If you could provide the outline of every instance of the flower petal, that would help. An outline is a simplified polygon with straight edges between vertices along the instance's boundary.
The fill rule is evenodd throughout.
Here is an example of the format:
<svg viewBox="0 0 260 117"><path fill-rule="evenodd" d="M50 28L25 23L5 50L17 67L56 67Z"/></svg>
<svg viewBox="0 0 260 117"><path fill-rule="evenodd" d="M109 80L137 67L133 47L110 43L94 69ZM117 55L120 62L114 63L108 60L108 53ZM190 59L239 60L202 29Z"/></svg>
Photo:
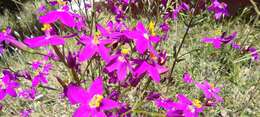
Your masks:
<svg viewBox="0 0 260 117"><path fill-rule="evenodd" d="M5 98L6 94L5 90L1 89L0 90L0 100L3 100Z"/></svg>
<svg viewBox="0 0 260 117"><path fill-rule="evenodd" d="M57 14L59 13L56 11L51 11L47 13L43 16L40 16L39 21L41 21L39 22L43 24L46 23L48 24L56 22L58 18Z"/></svg>
<svg viewBox="0 0 260 117"><path fill-rule="evenodd" d="M89 88L88 91L90 93L90 97L92 97L97 94L102 95L103 93L103 82L101 77L97 77L92 83Z"/></svg>
<svg viewBox="0 0 260 117"><path fill-rule="evenodd" d="M103 110L110 110L114 108L119 107L119 103L115 101L105 98L102 100L102 106L100 108Z"/></svg>
<svg viewBox="0 0 260 117"><path fill-rule="evenodd" d="M71 27L75 27L76 24L74 18L73 14L72 14L68 12L60 12L58 13L60 21L67 26L73 28Z"/></svg>
<svg viewBox="0 0 260 117"><path fill-rule="evenodd" d="M86 90L81 87L74 84L69 84L66 89L65 92L65 94L72 105L73 104L82 103L87 102L87 100L89 100L87 96L88 94Z"/></svg>
<svg viewBox="0 0 260 117"><path fill-rule="evenodd" d="M92 46L85 46L81 52L80 51L79 57L79 61L82 61L89 60L96 52L95 48Z"/></svg>
<svg viewBox="0 0 260 117"><path fill-rule="evenodd" d="M73 113L73 117L90 117L91 115L91 111L88 107L87 105L81 105L80 107L76 109L77 110Z"/></svg>
<svg viewBox="0 0 260 117"><path fill-rule="evenodd" d="M13 88L9 87L6 89L6 94L7 92L10 96L15 97L17 96L17 94L15 90Z"/></svg>

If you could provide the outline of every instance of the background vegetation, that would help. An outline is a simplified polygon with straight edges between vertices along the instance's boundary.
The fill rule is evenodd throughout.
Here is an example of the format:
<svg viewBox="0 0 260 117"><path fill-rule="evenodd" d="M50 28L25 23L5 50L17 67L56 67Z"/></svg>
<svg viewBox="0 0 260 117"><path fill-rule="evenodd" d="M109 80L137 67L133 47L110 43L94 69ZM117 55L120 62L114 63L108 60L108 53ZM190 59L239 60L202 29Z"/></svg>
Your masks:
<svg viewBox="0 0 260 117"><path fill-rule="evenodd" d="M256 47L259 52L260 46L260 22L257 18L256 15L245 18L242 15L247 14L248 10L253 8L247 8L241 12L238 16L226 19L218 22L212 21L209 13L204 13L195 17L200 18L199 24L192 27L188 35L181 54L185 56L185 60L176 66L173 77L175 82L170 88L163 85L151 85L147 88L154 88L161 92L169 97L172 97L178 93L194 94L194 92L200 93L198 91L193 89L192 86L186 86L182 81L182 76L185 71L189 71L195 80L200 81L206 79L213 82L217 82L222 88L223 86L221 95L225 100L217 110L219 111L214 111L208 110L206 116L260 116L260 63L251 62L249 54L245 55L228 47L221 50L214 50L211 45L205 46L205 44L200 42L200 39L204 37L211 37L220 35L220 32L226 31L230 34L234 31L238 31L238 35L235 41L244 45ZM55 90L51 90L41 89L44 95L38 95L36 101L33 103L22 100L14 100L9 97L4 102L0 102L1 104L8 105L1 110L0 116L13 116L19 114L20 109L27 107L33 109L32 116L68 117L74 110L62 96L62 87L56 84L55 74L51 74L48 78L49 82ZM27 3L22 6L22 10L15 15L7 11L1 16L0 21L2 27L11 26L16 32L17 30L16 37L22 40L27 36L30 36L31 32L39 32L38 21L37 23L35 11L40 6L40 2L35 3ZM8 53L0 57L0 66L12 66L11 68L15 70L20 70L31 64L25 61L34 61L37 57L30 54L18 52L12 53ZM171 66L173 59L172 55L174 44L179 43L185 31L186 18L184 15L176 22L172 22L171 26L174 27L170 34L170 38L165 43L162 48L166 48L169 53L170 59L166 66ZM104 21L107 20L108 16L103 14L99 17ZM66 71L59 72L60 76L66 76ZM148 107L144 104L141 108L148 108L152 110L155 107ZM133 91L133 94L129 94L129 96L133 96L137 95ZM58 70L64 69L61 65ZM144 18L143 21L149 23ZM57 73L57 71L52 71L53 73Z"/></svg>

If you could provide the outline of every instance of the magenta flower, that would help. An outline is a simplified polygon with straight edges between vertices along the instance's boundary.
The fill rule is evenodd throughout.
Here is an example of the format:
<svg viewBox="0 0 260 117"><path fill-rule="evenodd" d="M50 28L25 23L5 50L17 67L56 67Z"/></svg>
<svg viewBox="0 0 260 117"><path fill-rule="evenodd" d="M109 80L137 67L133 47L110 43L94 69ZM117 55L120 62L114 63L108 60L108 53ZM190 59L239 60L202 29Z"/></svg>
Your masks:
<svg viewBox="0 0 260 117"><path fill-rule="evenodd" d="M213 99L217 101L217 102L221 102L224 100L219 96L220 90L220 88L214 87L214 84L211 84L206 81L205 80L202 84L200 83L196 83L196 87L197 87L202 90L204 94L207 99Z"/></svg>
<svg viewBox="0 0 260 117"><path fill-rule="evenodd" d="M249 51L251 55L253 60L255 61L259 61L260 60L259 53L258 53L256 48L252 47L251 47L249 48L248 49L248 53Z"/></svg>
<svg viewBox="0 0 260 117"><path fill-rule="evenodd" d="M16 97L17 95L16 90L20 85L16 80L15 76L10 72L5 70L3 72L4 76L0 79L0 100L3 100L6 96L7 94L13 97Z"/></svg>
<svg viewBox="0 0 260 117"><path fill-rule="evenodd" d="M113 22L111 21L109 22L108 23L106 28L105 28L100 25L101 24L97 24L97 28L101 35L102 36L104 37L108 37L110 39L117 39L124 34L122 34L122 33L118 31L113 31L115 30L113 29L118 27L116 26L121 24L113 24Z"/></svg>
<svg viewBox="0 0 260 117"><path fill-rule="evenodd" d="M96 78L98 79L94 80L88 89L88 90L83 89L83 88L76 85L71 84L67 87L66 95L71 104L80 104L78 109L74 112L73 116L76 117L87 117L91 116L100 117L106 117L106 116L104 112L105 111L113 109L119 107L119 106L118 102L112 100L104 97L103 94L103 87L102 78Z"/></svg>
<svg viewBox="0 0 260 117"><path fill-rule="evenodd" d="M32 109L24 109L26 110L22 110L20 113L20 117L30 117L31 113L32 113Z"/></svg>
<svg viewBox="0 0 260 117"><path fill-rule="evenodd" d="M168 0L162 0L162 4L165 8L166 7Z"/></svg>
<svg viewBox="0 0 260 117"><path fill-rule="evenodd" d="M156 92L150 91L152 92L149 92L146 98L147 100L152 101L150 100L155 100L159 98L160 98L161 94Z"/></svg>
<svg viewBox="0 0 260 117"><path fill-rule="evenodd" d="M185 83L190 84L194 82L191 76L188 72L185 72L183 75L183 80Z"/></svg>
<svg viewBox="0 0 260 117"><path fill-rule="evenodd" d="M17 41L16 38L11 35L11 28L9 27L7 27L5 31L4 29L1 33L0 31L0 43L4 42L3 41L7 44L9 44L9 43L14 46L21 49L25 49L26 47L26 45L21 42Z"/></svg>
<svg viewBox="0 0 260 117"><path fill-rule="evenodd" d="M202 39L201 41L205 43L209 43L214 45L212 46L217 49L221 48L222 44L232 44L232 42L236 36L237 34L237 32L233 32L230 36L226 37L225 36L226 32L225 34L224 32L222 36L212 37L214 38L209 38L207 37Z"/></svg>
<svg viewBox="0 0 260 117"><path fill-rule="evenodd" d="M36 48L45 46L54 45L63 45L65 42L63 38L57 35L51 35L50 32L52 28L51 25L47 24L42 25L45 26L41 29L45 32L45 35L44 36L40 36L33 38L28 38L24 40L24 43L28 45L28 46L32 48Z"/></svg>
<svg viewBox="0 0 260 117"><path fill-rule="evenodd" d="M149 63L145 61L139 61L139 64L134 71L134 72L138 78L139 77L141 76L145 73L147 73L152 79L154 81L157 83L160 83L160 74L164 73L168 71L168 69L154 62Z"/></svg>
<svg viewBox="0 0 260 117"><path fill-rule="evenodd" d="M30 100L34 100L36 95L36 89L34 88L28 88L30 89L25 89L20 92L19 93L19 97L26 98L24 99Z"/></svg>
<svg viewBox="0 0 260 117"><path fill-rule="evenodd" d="M188 4L187 4L183 2L184 3L182 3L178 6L177 7L177 8L173 10L172 15L172 17L175 21L177 19L181 11L185 11L189 10L189 8Z"/></svg>
<svg viewBox="0 0 260 117"><path fill-rule="evenodd" d="M74 16L74 14L70 12L69 11L69 7L67 6L63 6L61 9L50 11L43 16L42 15L39 19L40 23L45 24L50 24L55 22L59 20L60 21L65 25L72 28L76 26L76 22Z"/></svg>
<svg viewBox="0 0 260 117"><path fill-rule="evenodd" d="M40 84L47 84L48 83L47 76L49 74L49 70L52 68L52 64L45 64L42 69L42 70L38 72L36 76L32 79L32 87L36 87Z"/></svg>
<svg viewBox="0 0 260 117"><path fill-rule="evenodd" d="M136 27L134 31L128 33L128 37L130 37L134 39L136 46L136 50L141 54L145 54L143 53L147 50L151 50L149 51L155 52L155 50L152 45L152 41L153 43L157 43L161 40L160 39L158 36L154 35L150 35L150 34L146 28L144 26L142 22L138 22Z"/></svg>
<svg viewBox="0 0 260 117"><path fill-rule="evenodd" d="M88 60L93 57L96 53L100 55L103 60L107 63L108 62L110 57L109 52L110 50L104 46L108 43L107 42L106 40L100 40L99 38L99 34L94 35L96 36L91 36L91 37L83 35L81 38L82 42L86 45L85 46L81 51L79 54L79 61L83 61Z"/></svg>
<svg viewBox="0 0 260 117"><path fill-rule="evenodd" d="M36 70L41 66L42 62L38 61L34 61L32 64L32 70Z"/></svg>
<svg viewBox="0 0 260 117"><path fill-rule="evenodd" d="M208 8L208 10L214 12L215 13L214 16L215 19L218 20L222 17L220 16L228 16L227 4L223 2L220 3L218 0L211 0L211 4L212 3Z"/></svg>
<svg viewBox="0 0 260 117"><path fill-rule="evenodd" d="M192 101L185 96L181 94L177 94L178 102L173 102L172 100L168 99L160 99L156 100L156 105L159 107L164 108L167 112L167 117L173 117L177 116L188 117L198 117L199 115L199 113L203 111L203 106L202 106L200 101L198 100L196 100Z"/></svg>
<svg viewBox="0 0 260 117"><path fill-rule="evenodd" d="M123 81L127 76L128 73L132 71L132 67L129 60L127 59L127 55L119 54L114 55L112 56L110 61L108 65L107 65L105 69L110 73L116 71L117 77L117 78L119 81Z"/></svg>
<svg viewBox="0 0 260 117"><path fill-rule="evenodd" d="M48 81L46 77L43 73L40 73L34 77L32 81L32 87L36 87L40 84L44 84L48 83Z"/></svg>

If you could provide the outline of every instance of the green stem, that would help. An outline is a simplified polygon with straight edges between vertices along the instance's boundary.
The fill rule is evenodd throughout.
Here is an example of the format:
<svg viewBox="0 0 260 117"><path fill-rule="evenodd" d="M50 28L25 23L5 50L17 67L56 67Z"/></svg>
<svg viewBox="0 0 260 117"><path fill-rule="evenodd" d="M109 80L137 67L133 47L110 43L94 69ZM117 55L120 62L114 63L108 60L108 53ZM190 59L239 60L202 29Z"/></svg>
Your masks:
<svg viewBox="0 0 260 117"><path fill-rule="evenodd" d="M61 61L70 71L74 80L78 83L76 84L80 84L80 80L76 71L74 68L70 68L68 64L65 60L65 58L63 54L61 52L57 46L52 46L56 54L58 55L61 60Z"/></svg>
<svg viewBox="0 0 260 117"><path fill-rule="evenodd" d="M190 29L192 25L194 18L194 14L195 16L194 12L195 14L197 8L200 1L201 0L198 0L196 3L195 9L193 13L192 14L192 15L187 28L183 37L180 45L174 55L174 61L170 71L169 76L168 74L169 82L167 83L171 83L173 79L172 76L173 71L179 59L179 56L178 56L182 48L187 36Z"/></svg>

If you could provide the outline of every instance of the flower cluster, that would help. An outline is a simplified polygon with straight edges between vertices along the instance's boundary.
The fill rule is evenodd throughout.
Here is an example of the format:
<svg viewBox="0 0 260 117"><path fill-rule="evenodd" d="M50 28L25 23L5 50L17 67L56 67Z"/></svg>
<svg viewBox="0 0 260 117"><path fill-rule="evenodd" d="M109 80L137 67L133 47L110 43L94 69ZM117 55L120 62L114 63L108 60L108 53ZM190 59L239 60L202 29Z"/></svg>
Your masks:
<svg viewBox="0 0 260 117"><path fill-rule="evenodd" d="M37 11L39 16L38 18L41 25L42 35L28 37L21 42L14 37L10 28L8 28L0 33L0 42L10 44L25 52L40 55L42 59L29 62L31 68L19 71L15 71L10 68L3 70L0 82L0 100L4 100L8 95L12 97L18 97L29 100L34 100L40 95L39 88L54 89L48 86L48 78L54 76L64 91L64 95L71 105L78 106L72 116L79 117L86 117L93 116L97 117L114 116L131 116L131 114L138 106L131 104L137 101L142 102L145 98L149 101L154 102L159 110L164 110L162 114L170 117L175 116L183 116L188 117L199 116L206 108L215 106L224 101L220 94L220 89L207 81L199 82L192 79L191 75L187 71L183 75L183 81L189 85L194 85L203 92L203 95L199 95L200 98L191 100L185 95L180 93L176 95L177 100L175 101L169 98L163 98L163 94L152 91L146 91L150 83L157 85L162 84L166 82L170 85L171 74L167 77L163 77L170 69L165 65L169 59L167 51L159 46L167 39L171 28L169 21L173 20L176 21L181 12L193 14L194 8L183 2L178 5L164 14L164 21L161 22L150 19L148 23L139 20L134 23L130 23L126 21L128 8L137 1L133 0L120 0L116 2L112 0L108 0L107 4L113 6L113 11L115 20L111 19L104 22L97 22L95 15L96 11L92 11L92 21L83 15L72 12L67 1L63 0L59 0L50 2L52 10L48 10L44 5ZM233 41L238 33L235 32L228 36L224 33L220 36L209 38L203 38L201 42L212 44L214 48L219 49L227 45L231 45L234 49L245 50L237 44ZM207 10L215 12L215 19L219 19L223 16L227 16L226 4L214 0ZM56 67L62 65L71 76L61 77ZM251 53L254 60L258 60L259 56L256 48L250 47L246 51ZM29 109L21 111L21 116L27 117L34 110ZM130 90L141 95L138 98L127 96ZM178 54L183 44L181 44L174 61L173 69L175 64L180 60ZM162 3L166 8L167 0L162 0ZM50 75L51 71L55 72L53 76ZM143 88L143 81L147 82ZM88 8L93 6L86 6Z"/></svg>
<svg viewBox="0 0 260 117"><path fill-rule="evenodd" d="M235 42L234 41L235 37L236 39L237 33L238 32L234 32L230 35L226 37L226 32L224 32L221 36L213 37L212 38L206 37L200 40L205 43L208 43L212 44L215 49L219 49L223 47L222 46L230 45L232 48L240 51L244 51L249 52L252 57L252 60L257 61L260 59L259 56L259 55L256 48L252 47L246 47L248 48L242 47Z"/></svg>

